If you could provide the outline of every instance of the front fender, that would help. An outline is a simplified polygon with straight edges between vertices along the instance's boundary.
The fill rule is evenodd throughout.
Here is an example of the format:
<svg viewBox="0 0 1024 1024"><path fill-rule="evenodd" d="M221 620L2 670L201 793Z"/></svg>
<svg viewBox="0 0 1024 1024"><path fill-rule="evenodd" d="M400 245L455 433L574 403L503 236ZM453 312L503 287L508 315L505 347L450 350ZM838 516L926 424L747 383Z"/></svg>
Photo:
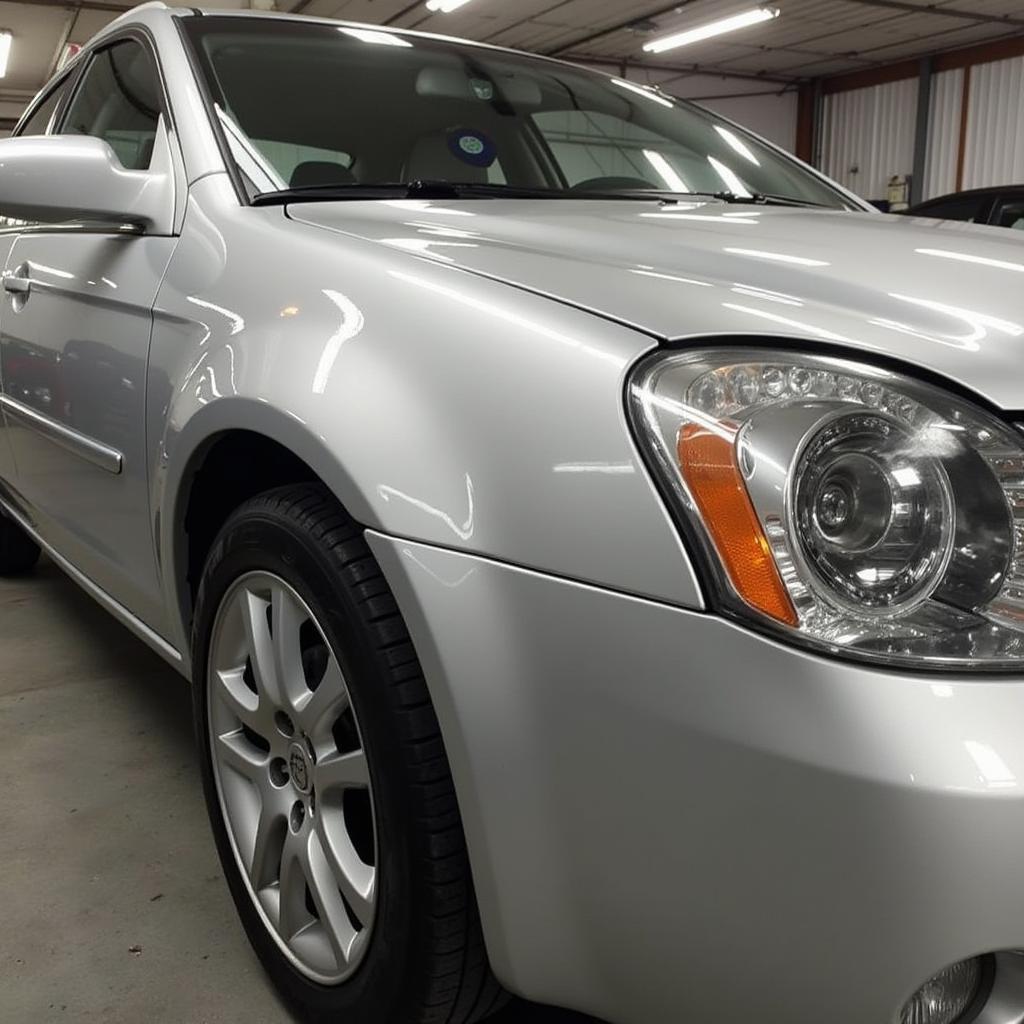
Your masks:
<svg viewBox="0 0 1024 1024"><path fill-rule="evenodd" d="M357 520L376 531L691 607L702 607L699 586L675 528L643 465L626 423L623 397L628 370L655 342L640 333L546 298L371 242L289 220L280 208L240 208L223 176L210 176L192 187L183 235L159 294L150 367L150 423L154 525L173 608L183 581L165 567L175 566L175 525L193 458L211 436L234 428L259 432L286 446L313 469Z"/></svg>

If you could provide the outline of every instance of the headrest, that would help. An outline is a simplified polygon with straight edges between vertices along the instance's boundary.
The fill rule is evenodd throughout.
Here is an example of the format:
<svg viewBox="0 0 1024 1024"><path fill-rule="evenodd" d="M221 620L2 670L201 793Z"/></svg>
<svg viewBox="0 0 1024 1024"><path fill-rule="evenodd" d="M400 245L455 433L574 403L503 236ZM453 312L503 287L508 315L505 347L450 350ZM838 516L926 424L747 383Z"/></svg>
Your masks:
<svg viewBox="0 0 1024 1024"><path fill-rule="evenodd" d="M407 159L403 173L403 180L409 182L420 180L435 180L474 184L488 182L487 167L456 156L451 147L449 133L443 132L421 136L414 145Z"/></svg>
<svg viewBox="0 0 1024 1024"><path fill-rule="evenodd" d="M340 162L310 160L298 164L292 173L289 185L294 188L355 183L356 179L352 172Z"/></svg>

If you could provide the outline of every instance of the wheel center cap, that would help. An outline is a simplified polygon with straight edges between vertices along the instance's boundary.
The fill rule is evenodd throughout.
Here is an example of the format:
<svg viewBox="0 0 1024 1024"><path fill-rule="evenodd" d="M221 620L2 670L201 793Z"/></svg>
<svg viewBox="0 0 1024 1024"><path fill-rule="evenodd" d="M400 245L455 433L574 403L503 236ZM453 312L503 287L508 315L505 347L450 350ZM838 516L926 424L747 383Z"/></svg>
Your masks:
<svg viewBox="0 0 1024 1024"><path fill-rule="evenodd" d="M308 756L299 744L295 744L290 748L288 765L290 778L295 788L303 794L308 794L311 786L312 774Z"/></svg>

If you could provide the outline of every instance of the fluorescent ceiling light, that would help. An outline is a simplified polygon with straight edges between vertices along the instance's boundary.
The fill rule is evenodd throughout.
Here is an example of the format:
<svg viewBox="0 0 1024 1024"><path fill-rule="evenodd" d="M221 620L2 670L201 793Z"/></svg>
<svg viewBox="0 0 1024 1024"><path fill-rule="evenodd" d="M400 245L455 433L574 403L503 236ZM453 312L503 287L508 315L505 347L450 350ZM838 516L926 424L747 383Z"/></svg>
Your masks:
<svg viewBox="0 0 1024 1024"><path fill-rule="evenodd" d="M644 150L644 155L669 189L674 192L687 193L691 191L687 184L669 163L667 159L660 153L652 150Z"/></svg>
<svg viewBox="0 0 1024 1024"><path fill-rule="evenodd" d="M619 78L613 78L611 82L621 88L625 89L668 108L673 109L674 105L671 101L660 95L653 90Z"/></svg>
<svg viewBox="0 0 1024 1024"><path fill-rule="evenodd" d="M660 53L726 33L745 28L777 18L780 13L778 8L765 6L757 8L689 30L684 31L650 42L643 47L645 52Z"/></svg>
<svg viewBox="0 0 1024 1024"><path fill-rule="evenodd" d="M364 42L372 44L402 47L412 47L412 43L394 34L382 31L344 27L339 30L344 34Z"/></svg>
<svg viewBox="0 0 1024 1024"><path fill-rule="evenodd" d="M440 13L450 13L465 5L470 0L427 0L426 6L428 10Z"/></svg>
<svg viewBox="0 0 1024 1024"><path fill-rule="evenodd" d="M13 38L11 32L3 30L0 34L0 79L6 76Z"/></svg>

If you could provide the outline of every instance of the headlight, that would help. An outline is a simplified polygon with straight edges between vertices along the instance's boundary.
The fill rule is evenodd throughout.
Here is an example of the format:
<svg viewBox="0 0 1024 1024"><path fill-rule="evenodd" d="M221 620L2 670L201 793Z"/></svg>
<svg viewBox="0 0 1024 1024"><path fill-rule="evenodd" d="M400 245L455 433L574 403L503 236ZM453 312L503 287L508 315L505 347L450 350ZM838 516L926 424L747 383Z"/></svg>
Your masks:
<svg viewBox="0 0 1024 1024"><path fill-rule="evenodd" d="M839 359L756 350L717 350L656 357L640 367L630 389L633 415L707 564L724 607L816 647L887 663L987 669L1024 667L1024 438L983 410L949 393L890 372Z"/></svg>

